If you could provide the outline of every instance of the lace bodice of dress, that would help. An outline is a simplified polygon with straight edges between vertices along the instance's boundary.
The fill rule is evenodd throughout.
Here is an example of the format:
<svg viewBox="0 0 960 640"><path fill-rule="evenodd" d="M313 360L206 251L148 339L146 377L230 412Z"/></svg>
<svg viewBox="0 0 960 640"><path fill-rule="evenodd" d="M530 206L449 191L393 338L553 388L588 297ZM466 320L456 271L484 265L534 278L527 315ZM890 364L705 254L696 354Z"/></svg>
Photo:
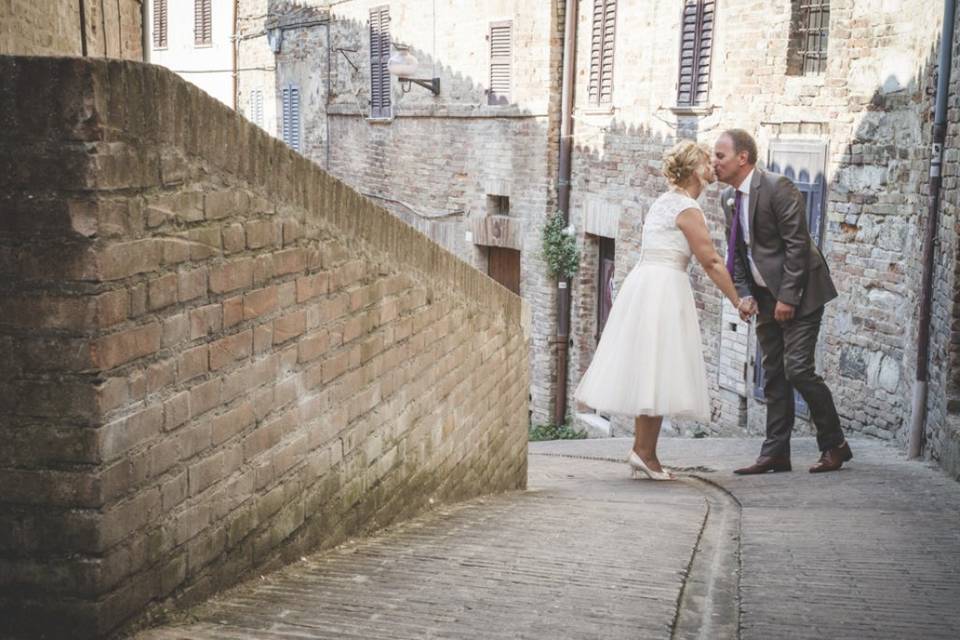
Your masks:
<svg viewBox="0 0 960 640"><path fill-rule="evenodd" d="M684 257L689 258L692 252L684 234L676 225L676 219L681 211L691 208L695 208L703 212L697 201L684 194L672 190L666 192L655 201L646 215L643 225L641 248L642 252L671 250L681 253Z"/></svg>

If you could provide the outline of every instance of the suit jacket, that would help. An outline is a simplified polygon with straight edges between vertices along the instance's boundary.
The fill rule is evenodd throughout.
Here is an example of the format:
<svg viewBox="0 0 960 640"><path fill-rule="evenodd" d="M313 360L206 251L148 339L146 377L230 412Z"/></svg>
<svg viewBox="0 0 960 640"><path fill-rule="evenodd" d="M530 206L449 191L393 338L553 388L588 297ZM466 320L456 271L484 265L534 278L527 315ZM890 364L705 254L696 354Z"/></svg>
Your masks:
<svg viewBox="0 0 960 640"><path fill-rule="evenodd" d="M755 168L751 181L749 196L749 225L752 255L757 268L776 300L796 306L796 317L804 317L837 296L825 259L808 231L803 195L787 177ZM742 232L735 251L733 280L740 296L755 295L757 289L749 265ZM721 201L726 221L728 237L733 213L728 201L735 197L734 187L729 187L721 193Z"/></svg>

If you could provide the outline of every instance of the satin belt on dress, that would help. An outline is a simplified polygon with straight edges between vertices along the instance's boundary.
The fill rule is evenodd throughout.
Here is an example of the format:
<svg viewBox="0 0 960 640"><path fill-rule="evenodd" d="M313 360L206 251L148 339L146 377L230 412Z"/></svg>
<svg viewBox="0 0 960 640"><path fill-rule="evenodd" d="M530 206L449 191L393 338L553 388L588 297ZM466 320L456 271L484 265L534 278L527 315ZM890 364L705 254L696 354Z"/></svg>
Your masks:
<svg viewBox="0 0 960 640"><path fill-rule="evenodd" d="M690 257L678 251L667 249L650 249L641 251L640 264L645 265L652 265L669 267L686 272L690 261Z"/></svg>

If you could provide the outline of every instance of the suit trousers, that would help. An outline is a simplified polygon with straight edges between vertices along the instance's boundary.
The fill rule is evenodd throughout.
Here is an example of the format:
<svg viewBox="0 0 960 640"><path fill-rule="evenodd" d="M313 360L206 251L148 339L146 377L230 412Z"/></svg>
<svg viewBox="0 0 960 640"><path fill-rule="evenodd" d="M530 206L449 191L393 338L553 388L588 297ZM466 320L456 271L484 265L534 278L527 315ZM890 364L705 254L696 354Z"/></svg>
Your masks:
<svg viewBox="0 0 960 640"><path fill-rule="evenodd" d="M817 443L821 452L840 445L844 440L831 391L815 370L815 350L824 310L823 306L804 316L782 323L773 319L776 300L768 290L756 291L758 312L756 329L762 353L762 365L765 373L764 392L767 401L766 438L761 449L761 456L790 456L790 439L795 420L794 387L808 404L812 421L816 427Z"/></svg>

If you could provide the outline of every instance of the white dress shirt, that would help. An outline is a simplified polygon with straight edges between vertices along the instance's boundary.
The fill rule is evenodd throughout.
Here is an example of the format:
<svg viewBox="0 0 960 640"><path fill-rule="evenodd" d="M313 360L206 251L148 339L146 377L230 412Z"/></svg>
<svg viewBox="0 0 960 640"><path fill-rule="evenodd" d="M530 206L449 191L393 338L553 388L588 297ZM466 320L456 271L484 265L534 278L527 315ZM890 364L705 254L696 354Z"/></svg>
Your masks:
<svg viewBox="0 0 960 640"><path fill-rule="evenodd" d="M757 268L752 255L750 226L749 225L749 214L750 186L754 172L752 170L745 178L737 189L741 194L741 207L739 212L737 212L740 217L740 228L744 242L747 248L747 253L748 261L754 281L758 285L767 289L767 285Z"/></svg>

